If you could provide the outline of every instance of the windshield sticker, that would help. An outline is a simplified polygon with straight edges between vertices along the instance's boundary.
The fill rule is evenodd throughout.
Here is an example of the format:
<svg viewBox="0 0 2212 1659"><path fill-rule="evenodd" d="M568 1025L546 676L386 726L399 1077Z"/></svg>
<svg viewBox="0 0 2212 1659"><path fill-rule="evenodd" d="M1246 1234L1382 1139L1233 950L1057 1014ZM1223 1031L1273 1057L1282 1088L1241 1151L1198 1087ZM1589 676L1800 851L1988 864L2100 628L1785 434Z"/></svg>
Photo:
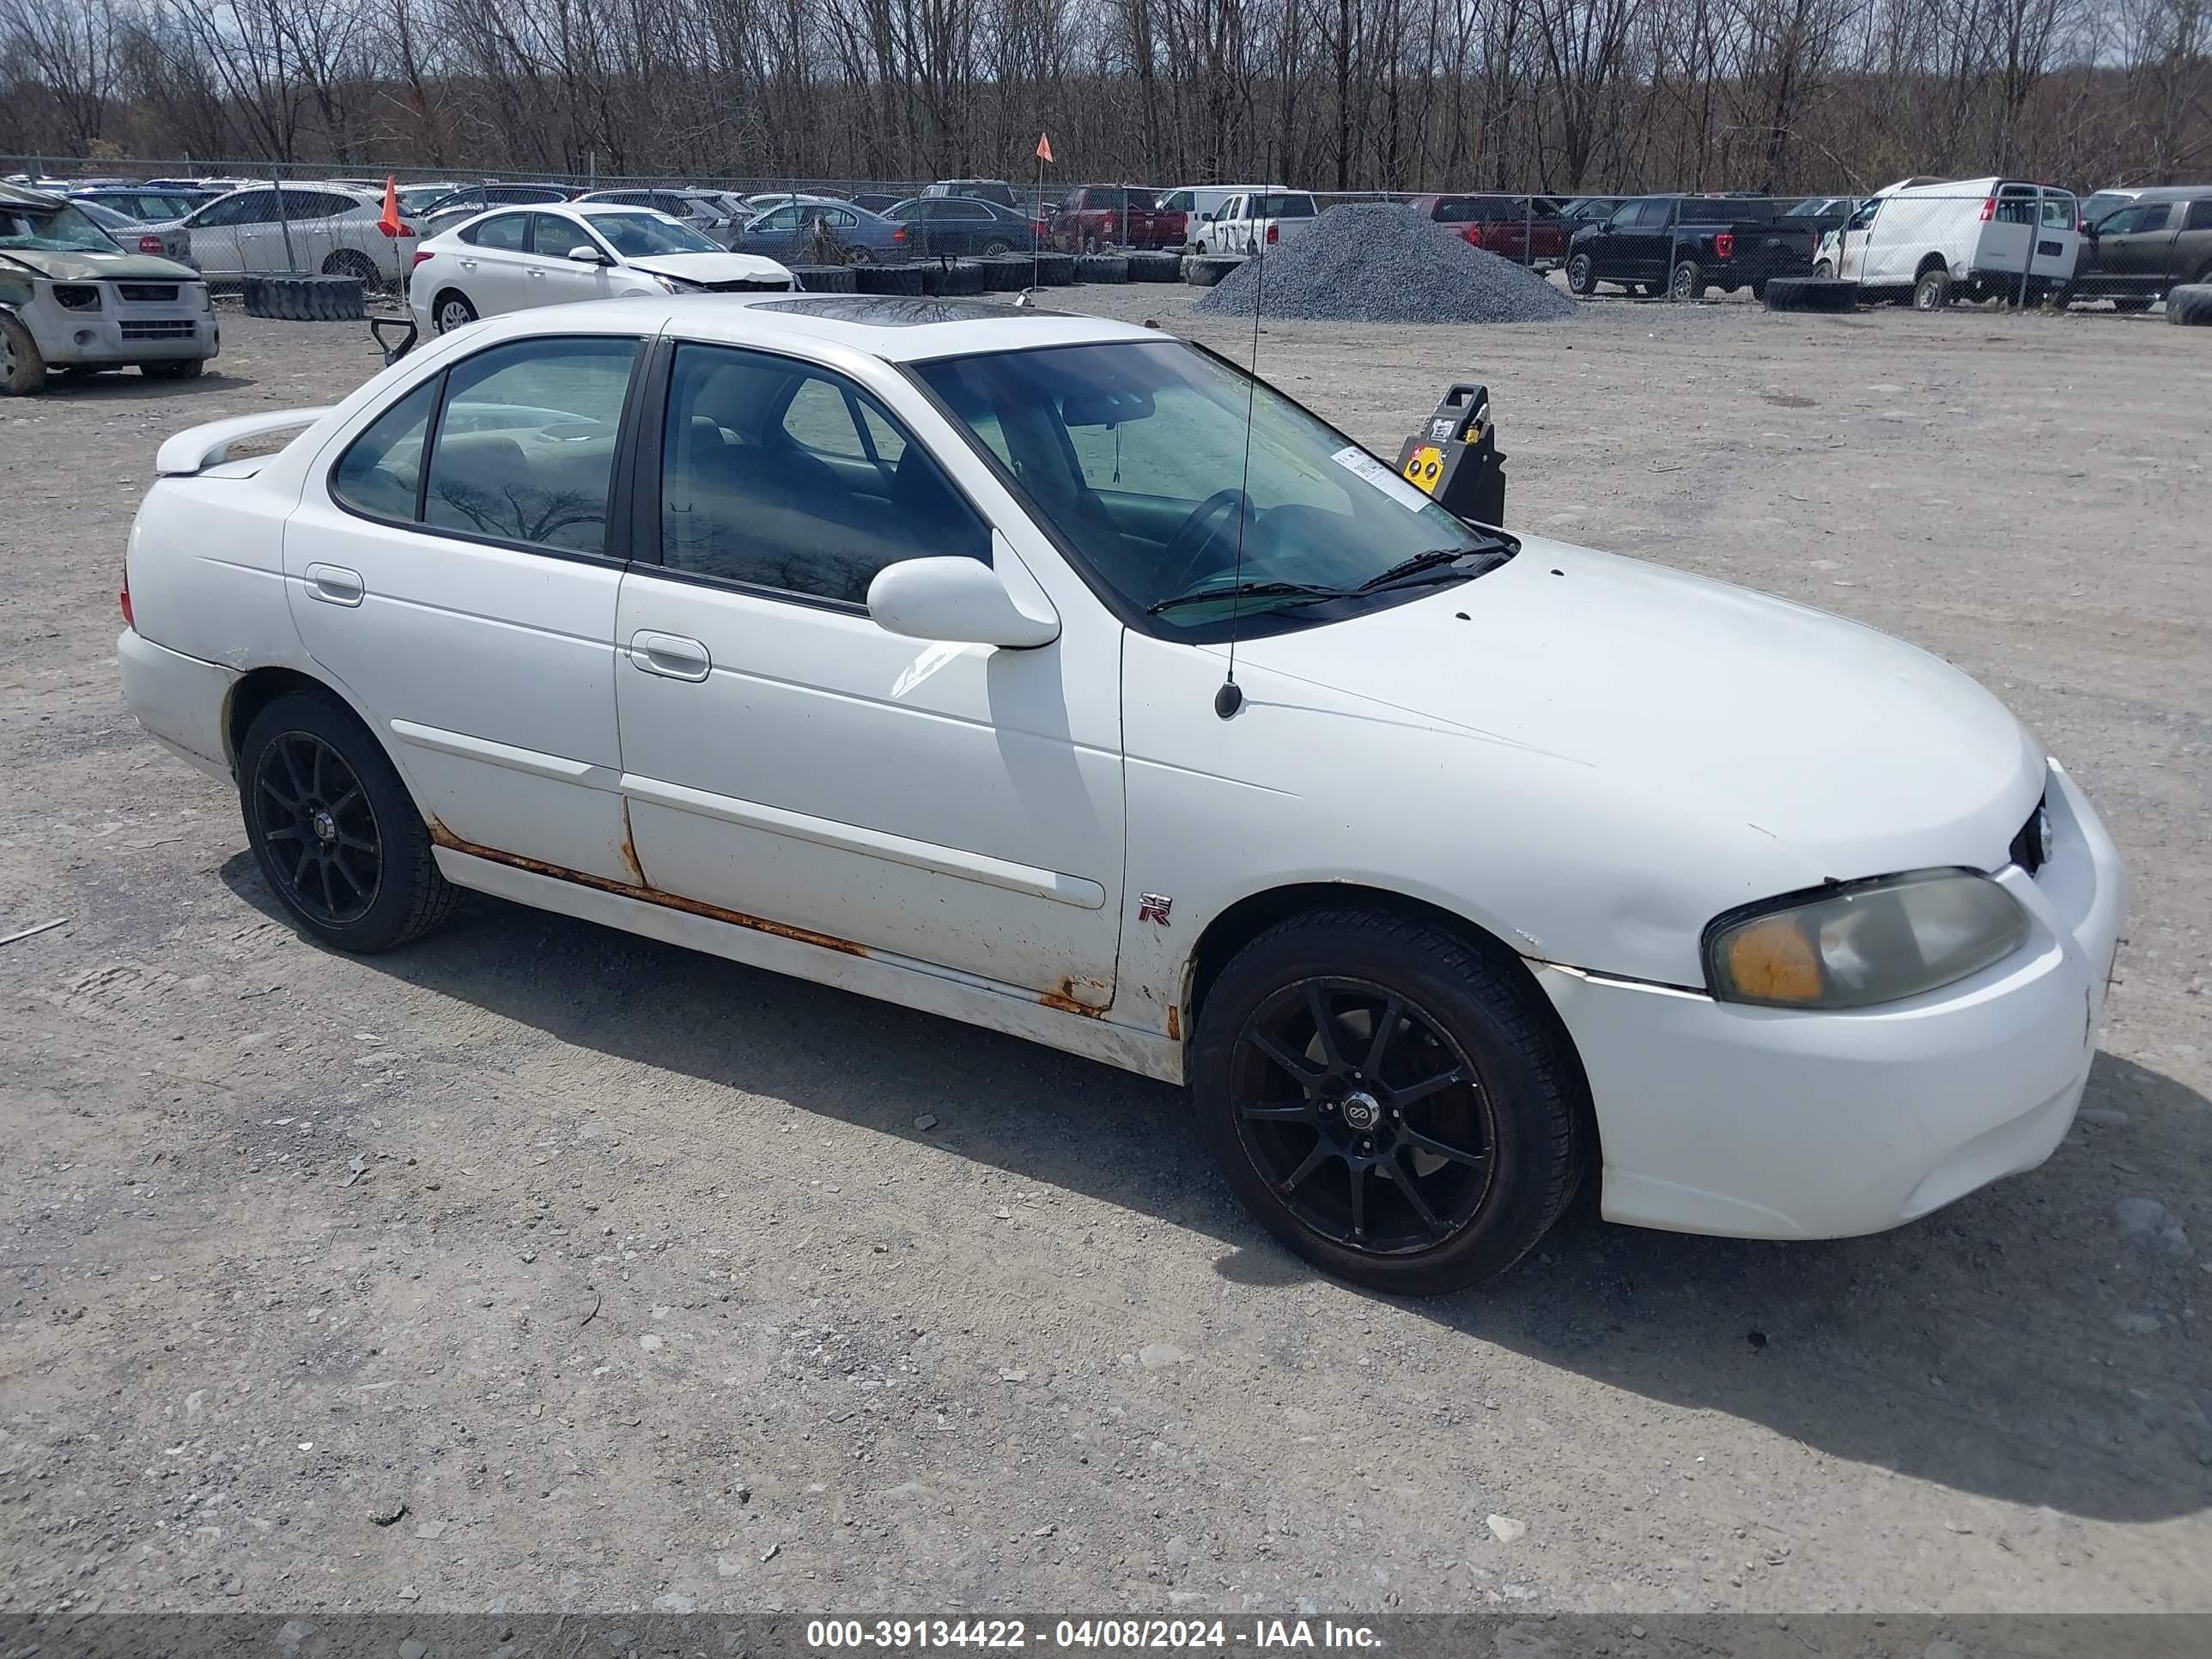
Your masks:
<svg viewBox="0 0 2212 1659"><path fill-rule="evenodd" d="M1418 512L1431 504L1430 497L1357 447L1349 446L1333 453L1331 460L1374 485L1409 511Z"/></svg>

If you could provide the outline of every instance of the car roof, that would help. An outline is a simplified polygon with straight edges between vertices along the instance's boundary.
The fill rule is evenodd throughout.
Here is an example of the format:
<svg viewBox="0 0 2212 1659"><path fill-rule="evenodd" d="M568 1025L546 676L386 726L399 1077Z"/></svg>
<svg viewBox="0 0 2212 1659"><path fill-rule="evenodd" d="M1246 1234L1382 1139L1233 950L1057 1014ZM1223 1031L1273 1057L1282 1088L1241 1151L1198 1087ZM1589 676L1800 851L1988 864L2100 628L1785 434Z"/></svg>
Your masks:
<svg viewBox="0 0 2212 1659"><path fill-rule="evenodd" d="M664 328L682 339L774 349L780 346L801 356L825 358L841 349L890 362L908 362L1012 349L1119 342L1158 342L1172 337L1156 330L1103 319L967 300L937 300L884 295L765 294L759 295L704 295L672 298L617 298L524 310L484 320L481 337L507 340L586 331L658 335Z"/></svg>
<svg viewBox="0 0 2212 1659"><path fill-rule="evenodd" d="M2212 194L2212 185L2196 185L2148 187L2123 191L2113 190L2092 192L2099 195L2124 194L2131 195L2137 202L2189 200Z"/></svg>

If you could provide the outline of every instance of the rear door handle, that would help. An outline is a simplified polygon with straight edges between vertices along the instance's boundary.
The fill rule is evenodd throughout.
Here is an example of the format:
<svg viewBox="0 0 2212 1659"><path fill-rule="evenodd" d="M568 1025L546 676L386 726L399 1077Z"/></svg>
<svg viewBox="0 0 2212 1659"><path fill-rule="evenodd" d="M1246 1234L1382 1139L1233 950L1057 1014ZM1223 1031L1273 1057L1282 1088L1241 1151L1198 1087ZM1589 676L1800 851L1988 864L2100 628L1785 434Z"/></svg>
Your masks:
<svg viewBox="0 0 2212 1659"><path fill-rule="evenodd" d="M313 597L323 602L351 607L359 606L362 602L366 586L359 573L349 568L325 563L311 563L307 567L305 574Z"/></svg>
<svg viewBox="0 0 2212 1659"><path fill-rule="evenodd" d="M706 646L696 639L649 630L635 632L629 647L632 663L644 672L684 681L704 682L708 677L712 659Z"/></svg>
<svg viewBox="0 0 2212 1659"><path fill-rule="evenodd" d="M477 263L475 259L468 258L463 258L458 262L463 269L472 271L477 268Z"/></svg>

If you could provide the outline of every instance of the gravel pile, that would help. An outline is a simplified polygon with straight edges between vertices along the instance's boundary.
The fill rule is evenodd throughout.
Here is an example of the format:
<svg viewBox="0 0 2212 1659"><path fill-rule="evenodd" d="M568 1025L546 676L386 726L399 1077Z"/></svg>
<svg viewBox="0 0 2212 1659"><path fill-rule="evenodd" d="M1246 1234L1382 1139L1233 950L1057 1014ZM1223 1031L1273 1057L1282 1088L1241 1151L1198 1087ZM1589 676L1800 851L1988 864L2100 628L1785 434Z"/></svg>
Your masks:
<svg viewBox="0 0 2212 1659"><path fill-rule="evenodd" d="M1198 313L1251 315L1257 288L1261 314L1280 318L1374 322L1510 323L1557 320L1575 314L1577 304L1534 272L1469 245L1454 232L1394 204L1361 204L1337 206L1322 214L1304 232L1270 250L1262 262L1250 257L1195 305Z"/></svg>

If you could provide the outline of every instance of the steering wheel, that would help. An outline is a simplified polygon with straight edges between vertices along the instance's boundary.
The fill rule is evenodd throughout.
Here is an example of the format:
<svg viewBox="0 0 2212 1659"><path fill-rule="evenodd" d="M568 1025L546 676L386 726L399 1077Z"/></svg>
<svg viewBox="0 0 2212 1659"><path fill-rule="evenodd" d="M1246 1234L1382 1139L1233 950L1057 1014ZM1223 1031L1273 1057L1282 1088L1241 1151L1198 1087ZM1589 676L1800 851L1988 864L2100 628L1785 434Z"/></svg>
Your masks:
<svg viewBox="0 0 2212 1659"><path fill-rule="evenodd" d="M1168 592L1176 595L1188 590L1200 574L1199 568L1216 534L1209 520L1232 508L1240 509L1249 518L1255 513L1249 495L1242 487L1226 487L1212 493L1192 510L1167 542L1163 556L1164 566L1173 568L1181 555L1182 574Z"/></svg>

